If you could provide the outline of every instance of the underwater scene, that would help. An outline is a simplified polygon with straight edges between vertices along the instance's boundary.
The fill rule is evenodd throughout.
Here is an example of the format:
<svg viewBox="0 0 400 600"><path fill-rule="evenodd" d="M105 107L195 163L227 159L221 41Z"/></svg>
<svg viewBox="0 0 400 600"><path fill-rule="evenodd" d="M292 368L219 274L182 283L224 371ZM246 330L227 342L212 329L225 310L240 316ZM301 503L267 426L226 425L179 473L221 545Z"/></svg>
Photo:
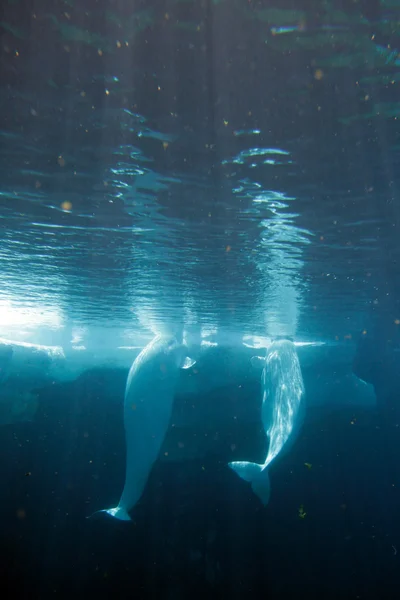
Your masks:
<svg viewBox="0 0 400 600"><path fill-rule="evenodd" d="M346 599L399 598L400 574L400 0L3 0L0 4L0 476L0 598L181 600L192 599Z"/></svg>

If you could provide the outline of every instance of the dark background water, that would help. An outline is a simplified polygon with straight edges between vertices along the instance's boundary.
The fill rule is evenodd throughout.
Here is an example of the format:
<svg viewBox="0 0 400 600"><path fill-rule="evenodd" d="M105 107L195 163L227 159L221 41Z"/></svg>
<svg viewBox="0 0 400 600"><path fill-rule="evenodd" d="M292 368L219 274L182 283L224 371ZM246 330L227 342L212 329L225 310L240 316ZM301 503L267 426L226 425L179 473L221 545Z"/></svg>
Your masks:
<svg viewBox="0 0 400 600"><path fill-rule="evenodd" d="M173 415L206 406L212 416L201 426L171 428L142 498L132 514L132 523L117 522L111 519L87 520L87 516L100 508L115 505L124 481L124 441L122 403L126 372L90 372L68 385L51 386L41 392L38 412L34 422L3 427L1 439L2 518L1 555L1 590L4 597L46 598L51 597L183 598L205 594L210 597L297 597L300 593L323 598L352 598L397 597L399 526L399 466L395 458L399 452L398 413L392 412L390 420L370 409L310 410L299 439L291 453L272 468L272 499L265 510L249 487L226 466L233 456L260 460L266 447L259 421L259 386L244 383L241 388L222 388L205 397L177 397ZM233 419L239 404L246 403L247 421Z"/></svg>

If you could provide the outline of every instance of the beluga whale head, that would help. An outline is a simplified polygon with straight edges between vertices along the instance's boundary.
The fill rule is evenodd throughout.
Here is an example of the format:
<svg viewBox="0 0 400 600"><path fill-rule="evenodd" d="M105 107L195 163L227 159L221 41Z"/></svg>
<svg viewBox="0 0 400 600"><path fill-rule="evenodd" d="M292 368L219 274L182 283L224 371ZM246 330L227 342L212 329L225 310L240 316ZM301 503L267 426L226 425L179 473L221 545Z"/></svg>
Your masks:
<svg viewBox="0 0 400 600"><path fill-rule="evenodd" d="M173 360L175 365L180 369L187 369L192 367L196 363L196 359L188 356L189 349L187 345L184 341L180 341L176 336L174 336L167 339L160 337L160 343L164 343L164 353Z"/></svg>

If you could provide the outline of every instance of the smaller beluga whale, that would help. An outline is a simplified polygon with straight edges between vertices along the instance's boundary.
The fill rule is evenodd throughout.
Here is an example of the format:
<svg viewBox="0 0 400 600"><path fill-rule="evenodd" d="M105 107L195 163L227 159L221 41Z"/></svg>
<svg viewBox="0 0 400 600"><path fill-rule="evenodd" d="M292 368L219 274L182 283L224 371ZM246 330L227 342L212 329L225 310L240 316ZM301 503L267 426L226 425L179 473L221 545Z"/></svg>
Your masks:
<svg viewBox="0 0 400 600"><path fill-rule="evenodd" d="M158 456L169 425L180 369L186 369L194 365L195 361L186 356L187 346L174 337L157 336L139 354L134 361L129 372L126 386L124 402L124 422L126 441L126 469L125 484L118 505L112 508L95 512L93 516L105 513L123 521L131 521L129 513L141 498L152 467Z"/></svg>
<svg viewBox="0 0 400 600"><path fill-rule="evenodd" d="M267 348L266 357L253 357L252 362L253 366L263 365L261 382L262 392L262 402L261 415L263 427L269 442L268 452L263 465L252 462L242 461L229 462L229 466L244 480L251 483L252 489L259 498L264 506L268 504L270 493L269 466L278 456L288 452L295 441L303 423L305 411L305 392L299 360L294 343L285 339L275 341Z"/></svg>

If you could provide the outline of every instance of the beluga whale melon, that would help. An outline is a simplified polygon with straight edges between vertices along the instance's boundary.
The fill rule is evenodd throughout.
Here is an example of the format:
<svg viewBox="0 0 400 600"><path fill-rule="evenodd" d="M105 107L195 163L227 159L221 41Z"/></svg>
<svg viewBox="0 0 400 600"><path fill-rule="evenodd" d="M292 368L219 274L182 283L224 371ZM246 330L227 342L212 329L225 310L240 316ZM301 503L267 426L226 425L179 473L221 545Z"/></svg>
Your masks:
<svg viewBox="0 0 400 600"><path fill-rule="evenodd" d="M140 353L134 361L129 372L126 386L124 402L124 422L126 441L126 473L123 491L117 506L96 513L106 513L120 520L127 521L131 520L129 513L141 497L152 467L158 456L169 425L180 369L190 368L195 362L186 356L186 346L174 337L156 336Z"/></svg>
<svg viewBox="0 0 400 600"><path fill-rule="evenodd" d="M276 340L268 347L264 361L261 381L262 393L262 407L261 414L263 427L269 442L268 452L264 462L259 464L253 462L241 461L230 462L229 466L244 480L250 482L253 490L265 506L269 502L270 494L269 466L280 455L289 451L296 439L304 419L305 407L304 397L305 393L300 364L294 343L288 340ZM255 366L257 359L252 361Z"/></svg>

